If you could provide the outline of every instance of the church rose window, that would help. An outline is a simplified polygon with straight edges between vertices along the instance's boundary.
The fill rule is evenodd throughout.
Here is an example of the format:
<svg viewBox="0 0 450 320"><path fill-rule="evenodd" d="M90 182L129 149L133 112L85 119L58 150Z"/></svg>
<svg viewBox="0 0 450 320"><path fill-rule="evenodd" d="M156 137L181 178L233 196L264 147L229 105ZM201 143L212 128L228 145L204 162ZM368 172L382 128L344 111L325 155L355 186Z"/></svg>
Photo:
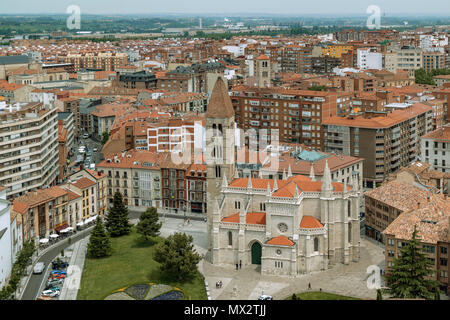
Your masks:
<svg viewBox="0 0 450 320"><path fill-rule="evenodd" d="M284 223L280 223L279 225L278 223L278 228L280 232L284 233L288 230L288 226Z"/></svg>

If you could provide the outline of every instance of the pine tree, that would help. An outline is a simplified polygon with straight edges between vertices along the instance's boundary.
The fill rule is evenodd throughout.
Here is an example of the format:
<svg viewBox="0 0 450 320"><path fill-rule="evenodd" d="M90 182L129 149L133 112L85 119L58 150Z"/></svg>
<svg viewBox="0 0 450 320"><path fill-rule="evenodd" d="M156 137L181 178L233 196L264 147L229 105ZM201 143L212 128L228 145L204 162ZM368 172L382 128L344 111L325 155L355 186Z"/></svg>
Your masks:
<svg viewBox="0 0 450 320"><path fill-rule="evenodd" d="M141 234L147 241L151 237L155 237L159 235L159 231L163 223L158 223L159 219L157 211L155 207L149 207L146 211L142 213L139 219L139 223L138 223L136 228L138 233Z"/></svg>
<svg viewBox="0 0 450 320"><path fill-rule="evenodd" d="M406 242L406 245L401 248L399 257L394 259L392 268L389 277L387 277L389 287L388 291L393 298L418 298L433 299L433 292L437 285L437 282L426 278L432 274L432 265L423 252L422 246L417 236L417 230L415 225L411 240Z"/></svg>
<svg viewBox="0 0 450 320"><path fill-rule="evenodd" d="M92 258L101 258L106 257L111 255L112 251L111 242L110 238L105 229L101 218L98 215L97 219L96 224L92 232L88 246L87 251L88 256Z"/></svg>
<svg viewBox="0 0 450 320"><path fill-rule="evenodd" d="M179 281L180 280L188 278L194 275L197 271L197 263L201 260L201 256L196 251L192 243L193 239L192 236L188 236L185 234L175 233L156 246L155 250L154 259L161 264L160 269L163 273L166 273L171 276L178 276Z"/></svg>
<svg viewBox="0 0 450 320"><path fill-rule="evenodd" d="M129 234L131 230L131 225L128 220L128 208L124 205L122 195L119 191L114 194L113 207L109 211L106 217L106 221L105 225L109 233L112 237L118 237Z"/></svg>

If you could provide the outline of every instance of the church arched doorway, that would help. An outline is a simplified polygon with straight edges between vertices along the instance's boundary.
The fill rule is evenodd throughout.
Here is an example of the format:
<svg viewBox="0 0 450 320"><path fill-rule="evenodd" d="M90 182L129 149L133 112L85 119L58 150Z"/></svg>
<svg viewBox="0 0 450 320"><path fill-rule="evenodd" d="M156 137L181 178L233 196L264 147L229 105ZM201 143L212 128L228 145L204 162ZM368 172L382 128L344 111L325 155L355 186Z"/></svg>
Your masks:
<svg viewBox="0 0 450 320"><path fill-rule="evenodd" d="M252 260L252 264L261 265L262 248L260 243L256 242L254 242L251 248L251 250L252 256L251 254Z"/></svg>

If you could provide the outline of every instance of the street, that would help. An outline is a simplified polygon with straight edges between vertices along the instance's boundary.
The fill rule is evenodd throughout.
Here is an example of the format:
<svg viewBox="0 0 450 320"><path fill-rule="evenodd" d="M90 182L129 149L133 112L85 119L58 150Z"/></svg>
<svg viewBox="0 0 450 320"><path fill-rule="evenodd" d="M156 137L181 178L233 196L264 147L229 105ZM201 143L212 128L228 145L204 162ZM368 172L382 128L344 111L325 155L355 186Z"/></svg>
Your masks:
<svg viewBox="0 0 450 320"><path fill-rule="evenodd" d="M86 146L86 153L89 149L93 154L90 156L86 156L91 158L90 164L98 164L101 160L102 156L100 152L102 147L102 143L91 138L84 139L80 136L78 143L75 138L75 140L72 148L73 154L69 159L70 163L68 170L68 172L74 172L77 167L75 167L75 163L78 155L84 156L80 152L79 154L78 150L80 146ZM93 150L95 147L97 150L95 153Z"/></svg>
<svg viewBox="0 0 450 320"><path fill-rule="evenodd" d="M32 274L22 296L22 300L35 300L39 293L39 289L42 283L43 279L45 275L45 271L41 274ZM61 251L69 246L68 240L66 238L53 248L47 252L41 257L39 258L38 262L43 262L46 268ZM74 243L89 235L92 229L84 232L78 232L76 235L72 236L72 243Z"/></svg>

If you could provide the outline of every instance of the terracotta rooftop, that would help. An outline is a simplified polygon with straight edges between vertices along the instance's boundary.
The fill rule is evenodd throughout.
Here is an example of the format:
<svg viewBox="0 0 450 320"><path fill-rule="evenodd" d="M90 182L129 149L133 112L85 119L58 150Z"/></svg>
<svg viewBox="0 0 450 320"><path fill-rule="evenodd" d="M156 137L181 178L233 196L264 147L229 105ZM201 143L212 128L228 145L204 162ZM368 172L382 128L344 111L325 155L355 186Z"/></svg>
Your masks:
<svg viewBox="0 0 450 320"><path fill-rule="evenodd" d="M377 188L364 192L365 196L372 198L385 204L398 209L402 211L406 211L416 207L418 202L424 202L427 200L428 192L422 189L409 184L399 182L395 181L391 181L384 184Z"/></svg>
<svg viewBox="0 0 450 320"><path fill-rule="evenodd" d="M84 177L78 180L74 183L72 185L80 189L84 189L94 185L96 184L96 182Z"/></svg>
<svg viewBox="0 0 450 320"><path fill-rule="evenodd" d="M323 225L320 223L321 222L314 217L310 216L303 216L300 224L300 228L309 228L313 229L318 228L323 228Z"/></svg>
<svg viewBox="0 0 450 320"><path fill-rule="evenodd" d="M294 244L295 243L285 236L281 236L283 235L273 238L266 243L266 244L280 246L293 246Z"/></svg>
<svg viewBox="0 0 450 320"><path fill-rule="evenodd" d="M417 103L406 109L402 110L395 110L389 113L385 116L378 116L370 118L366 118L361 115L351 118L334 116L323 120L323 125L333 125L353 127L362 128L370 128L374 129L379 128L388 128L405 121L413 118L428 111L432 110L432 107L419 103Z"/></svg>
<svg viewBox="0 0 450 320"><path fill-rule="evenodd" d="M450 125L446 125L446 126L439 128L423 136L422 139L424 138L427 139L432 139L437 142L445 142L449 143L450 141Z"/></svg>
<svg viewBox="0 0 450 320"><path fill-rule="evenodd" d="M256 224L265 225L266 223L266 214L263 212L248 212L246 215L246 224ZM222 222L227 222L238 223L240 222L240 218L239 213L235 213L235 214L229 216L222 219Z"/></svg>
<svg viewBox="0 0 450 320"><path fill-rule="evenodd" d="M430 201L424 202L420 207L404 212L385 229L384 234L389 235L393 235L396 239L410 240L415 226L417 227L418 236L423 243L435 244L439 241L450 242L449 233L450 207L450 200L441 195L432 195Z"/></svg>

